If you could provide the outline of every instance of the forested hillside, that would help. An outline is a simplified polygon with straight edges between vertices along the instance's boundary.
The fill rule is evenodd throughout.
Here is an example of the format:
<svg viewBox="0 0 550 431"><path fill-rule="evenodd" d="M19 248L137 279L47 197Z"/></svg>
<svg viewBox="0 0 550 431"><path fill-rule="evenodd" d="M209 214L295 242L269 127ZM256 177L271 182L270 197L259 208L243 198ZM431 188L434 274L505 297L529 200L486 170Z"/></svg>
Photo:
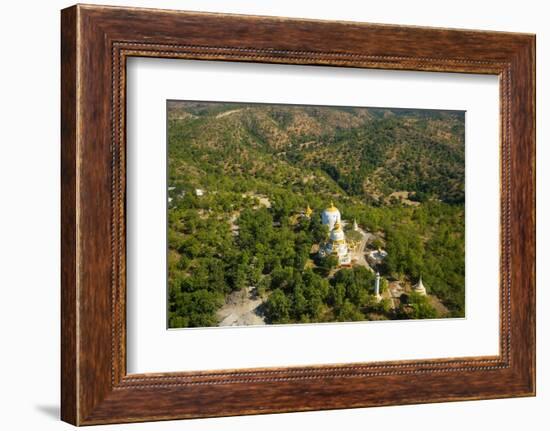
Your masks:
<svg viewBox="0 0 550 431"><path fill-rule="evenodd" d="M396 280L409 285L422 277L431 294L440 299L451 316L464 316L464 112L370 108L352 108L181 102L170 101L168 105L168 161L169 327L212 326L219 324L216 314L230 294L251 286L265 299L264 312L267 323L278 323L362 320L372 318L408 318L441 317L420 298L412 297L410 306L389 312L386 303L374 303L372 293L373 272L363 268L334 270L334 262L316 260L313 248L327 235L320 222L320 212L333 200L346 220L354 221L378 238L368 247L385 249L389 255L378 268L386 281ZM300 216L308 205L314 210L311 219Z"/></svg>

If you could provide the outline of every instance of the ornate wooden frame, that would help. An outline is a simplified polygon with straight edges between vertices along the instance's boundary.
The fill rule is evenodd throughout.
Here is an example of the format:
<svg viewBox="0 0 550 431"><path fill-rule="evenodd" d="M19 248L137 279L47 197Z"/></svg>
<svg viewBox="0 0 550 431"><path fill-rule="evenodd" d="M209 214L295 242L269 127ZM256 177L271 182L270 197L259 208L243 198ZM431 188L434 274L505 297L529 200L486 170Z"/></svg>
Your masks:
<svg viewBox="0 0 550 431"><path fill-rule="evenodd" d="M76 425L374 406L535 395L535 35L261 17L77 5L62 11L61 41L62 55L62 182L62 342L61 419ZM136 56L351 67L493 74L500 76L501 136L501 210L500 355L493 357L471 357L430 360L259 369L127 375L125 360L125 67L128 56Z"/></svg>

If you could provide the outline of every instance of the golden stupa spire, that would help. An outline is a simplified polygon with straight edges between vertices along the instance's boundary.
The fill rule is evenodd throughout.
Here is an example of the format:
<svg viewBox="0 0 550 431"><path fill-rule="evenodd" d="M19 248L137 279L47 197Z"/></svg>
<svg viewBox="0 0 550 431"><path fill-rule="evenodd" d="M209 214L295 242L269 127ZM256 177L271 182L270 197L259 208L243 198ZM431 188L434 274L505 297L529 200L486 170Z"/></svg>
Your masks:
<svg viewBox="0 0 550 431"><path fill-rule="evenodd" d="M307 209L306 207L305 215L308 217L310 217L313 212L313 211L310 207L308 203L307 205Z"/></svg>

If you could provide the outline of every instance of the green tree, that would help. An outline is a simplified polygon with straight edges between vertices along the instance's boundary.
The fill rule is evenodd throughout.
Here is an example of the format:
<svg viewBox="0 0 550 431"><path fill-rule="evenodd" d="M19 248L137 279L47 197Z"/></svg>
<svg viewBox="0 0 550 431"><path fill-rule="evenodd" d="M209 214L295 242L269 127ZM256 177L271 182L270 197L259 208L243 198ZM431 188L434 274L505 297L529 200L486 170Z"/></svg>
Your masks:
<svg viewBox="0 0 550 431"><path fill-rule="evenodd" d="M409 298L409 303L413 310L411 316L414 319L428 319L437 317L437 312L435 308L430 304L427 297L416 293L412 293Z"/></svg>
<svg viewBox="0 0 550 431"><path fill-rule="evenodd" d="M342 283L337 283L333 288L331 294L331 303L336 310L339 310L343 305L346 298L346 288L344 284Z"/></svg>
<svg viewBox="0 0 550 431"><path fill-rule="evenodd" d="M333 255L328 255L320 259L320 267L322 268L328 273L338 265L338 260L337 256Z"/></svg>
<svg viewBox="0 0 550 431"><path fill-rule="evenodd" d="M290 301L281 289L275 289L270 296L266 303L266 317L270 323L288 323L291 307Z"/></svg>
<svg viewBox="0 0 550 431"><path fill-rule="evenodd" d="M308 302L305 297L303 291L302 287L299 285L294 287L294 290L292 294L291 307L292 305L292 314L295 320L300 320L302 316L307 314L308 310Z"/></svg>
<svg viewBox="0 0 550 431"><path fill-rule="evenodd" d="M348 300L345 300L342 306L338 311L337 317L339 321L357 321L364 320L365 316L361 313L357 306L353 304Z"/></svg>

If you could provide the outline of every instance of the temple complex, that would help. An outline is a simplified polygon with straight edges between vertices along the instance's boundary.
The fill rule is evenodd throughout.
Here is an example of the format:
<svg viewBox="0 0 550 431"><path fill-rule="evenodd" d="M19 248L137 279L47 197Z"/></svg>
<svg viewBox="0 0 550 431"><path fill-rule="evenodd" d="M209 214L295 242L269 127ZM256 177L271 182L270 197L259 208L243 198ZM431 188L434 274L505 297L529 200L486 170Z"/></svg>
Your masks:
<svg viewBox="0 0 550 431"><path fill-rule="evenodd" d="M338 258L338 264L341 266L351 265L351 257L349 248L343 231L340 211L331 202L330 206L323 211L321 215L322 223L328 227L329 234L329 238L325 245L320 249L320 253L322 256L333 255Z"/></svg>

